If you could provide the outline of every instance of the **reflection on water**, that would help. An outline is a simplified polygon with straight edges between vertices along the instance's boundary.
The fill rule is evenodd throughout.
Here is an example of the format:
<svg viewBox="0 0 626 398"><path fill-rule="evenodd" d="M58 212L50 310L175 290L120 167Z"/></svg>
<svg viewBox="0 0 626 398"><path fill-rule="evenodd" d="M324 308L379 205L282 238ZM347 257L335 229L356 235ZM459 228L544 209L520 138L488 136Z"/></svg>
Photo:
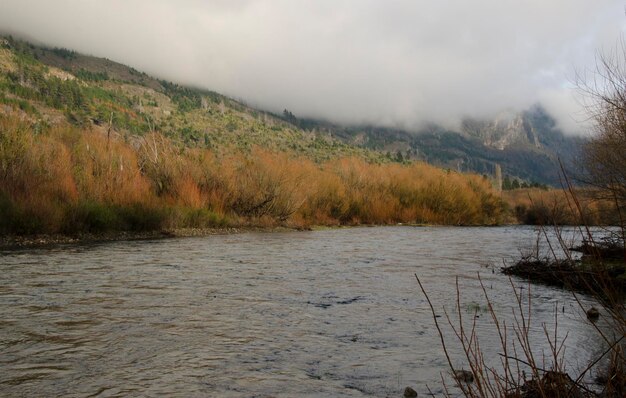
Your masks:
<svg viewBox="0 0 626 398"><path fill-rule="evenodd" d="M479 271L501 319L512 321L511 311L516 305L508 278L491 270L503 264L501 259L514 257L536 237L532 228L435 228L385 227L285 233L261 233L67 247L0 253L0 396L219 396L223 397L268 396L399 396L408 384L420 392L441 392L440 373L448 371L428 307L416 283L414 273L418 273L438 311L455 312L455 276L459 278L462 295L462 313L471 319L478 310L477 327L487 357L499 362L494 330L488 315L481 310L486 305L476 276ZM601 350L601 343L569 293L547 287L531 286L530 295L533 317L532 333L538 353L548 348L542 326L554 326L556 308L560 338L567 336L566 360L571 369L585 365L588 359ZM456 366L465 364L447 329ZM527 283L515 280L514 285L528 298Z"/></svg>

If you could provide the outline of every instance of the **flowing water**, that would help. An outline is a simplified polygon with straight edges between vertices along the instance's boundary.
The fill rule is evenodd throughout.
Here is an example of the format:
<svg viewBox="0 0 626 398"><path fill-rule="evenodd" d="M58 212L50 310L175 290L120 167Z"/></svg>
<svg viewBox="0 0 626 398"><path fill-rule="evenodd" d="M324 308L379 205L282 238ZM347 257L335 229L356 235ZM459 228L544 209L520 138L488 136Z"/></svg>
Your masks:
<svg viewBox="0 0 626 398"><path fill-rule="evenodd" d="M448 368L430 310L413 274L419 275L438 313L456 314L456 277L461 291L461 314L469 321L475 319L485 356L497 364L501 350L478 280L479 272L499 318L511 322L517 305L509 278L497 272L504 259L516 257L537 238L533 228L378 227L278 233L249 233L209 237L59 246L54 248L0 252L0 396L25 396L101 397L120 396L240 397L282 397L401 396L405 386L411 386L421 393L442 393L441 376L448 377ZM566 338L565 358L570 370L581 367L602 349L601 340L570 293L561 290L512 280L516 290L531 304L533 349L539 354L549 348L542 327L553 330L556 316L558 339ZM466 366L444 317L440 317L455 367Z"/></svg>

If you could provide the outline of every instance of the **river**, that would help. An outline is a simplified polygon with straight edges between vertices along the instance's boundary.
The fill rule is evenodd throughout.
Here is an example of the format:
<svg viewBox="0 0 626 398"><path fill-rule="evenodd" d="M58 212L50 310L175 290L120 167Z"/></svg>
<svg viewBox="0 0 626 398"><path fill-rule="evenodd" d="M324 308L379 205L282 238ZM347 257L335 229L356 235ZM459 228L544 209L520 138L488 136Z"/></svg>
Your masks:
<svg viewBox="0 0 626 398"><path fill-rule="evenodd" d="M475 318L485 357L497 363L501 350L477 277L479 272L499 318L512 324L517 306L509 278L498 272L499 267L532 245L538 233L531 227L468 228L454 227L400 227L343 228L306 232L250 233L206 237L71 245L0 252L0 396L114 397L119 396L242 397L400 397L406 385L421 393L442 394L441 375L449 376L447 365L427 302L419 289L414 274L420 277L438 313L456 314L455 279L459 277L461 313L469 322ZM534 351L549 353L543 326L552 331L556 318L558 339L566 338L565 361L572 373L602 350L601 340L570 293L559 289L532 285L514 278L513 283L531 309L531 333ZM455 367L467 367L444 315L441 321ZM583 307L594 305L592 299L582 298Z"/></svg>

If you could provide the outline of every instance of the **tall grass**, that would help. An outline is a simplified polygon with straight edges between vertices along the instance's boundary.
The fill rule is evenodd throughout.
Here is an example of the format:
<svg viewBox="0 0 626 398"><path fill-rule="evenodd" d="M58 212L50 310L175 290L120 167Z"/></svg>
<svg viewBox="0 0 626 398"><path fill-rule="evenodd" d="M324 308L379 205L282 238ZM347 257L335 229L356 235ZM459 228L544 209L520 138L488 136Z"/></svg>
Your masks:
<svg viewBox="0 0 626 398"><path fill-rule="evenodd" d="M38 132L29 122L10 116L0 116L0 233L16 234L120 230L140 230L185 227L206 227L239 224L308 226L313 225L418 223L458 225L488 225L500 223L504 215L504 206L487 180L479 176L449 172L421 163L401 164L374 164L355 157L316 163L305 157L254 148L247 152L214 153L207 149L189 148L156 132L127 139L99 131L60 125Z"/></svg>

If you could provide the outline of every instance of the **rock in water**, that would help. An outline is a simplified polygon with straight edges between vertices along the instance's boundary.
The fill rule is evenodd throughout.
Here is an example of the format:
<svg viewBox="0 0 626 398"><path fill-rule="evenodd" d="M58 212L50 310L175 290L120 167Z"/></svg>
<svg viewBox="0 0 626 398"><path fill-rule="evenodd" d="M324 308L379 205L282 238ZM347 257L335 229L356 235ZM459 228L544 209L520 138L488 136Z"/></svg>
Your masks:
<svg viewBox="0 0 626 398"><path fill-rule="evenodd" d="M418 396L417 392L412 388L410 387L406 387L404 391L404 395L402 395L406 398L414 398Z"/></svg>
<svg viewBox="0 0 626 398"><path fill-rule="evenodd" d="M463 370L455 370L454 372L454 376L457 381L467 383L471 383L474 381L474 377L472 372L471 371Z"/></svg>
<svg viewBox="0 0 626 398"><path fill-rule="evenodd" d="M592 307L586 311L587 318L592 322L598 320L600 315L599 310L594 307Z"/></svg>

